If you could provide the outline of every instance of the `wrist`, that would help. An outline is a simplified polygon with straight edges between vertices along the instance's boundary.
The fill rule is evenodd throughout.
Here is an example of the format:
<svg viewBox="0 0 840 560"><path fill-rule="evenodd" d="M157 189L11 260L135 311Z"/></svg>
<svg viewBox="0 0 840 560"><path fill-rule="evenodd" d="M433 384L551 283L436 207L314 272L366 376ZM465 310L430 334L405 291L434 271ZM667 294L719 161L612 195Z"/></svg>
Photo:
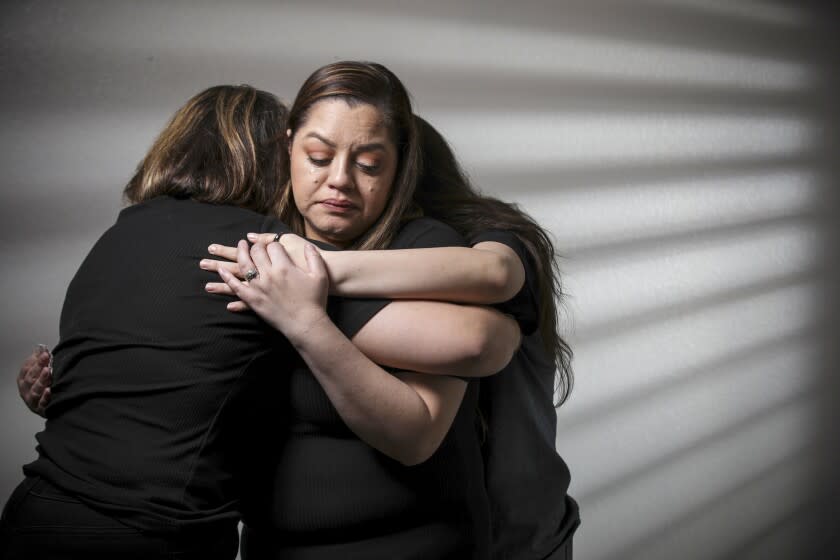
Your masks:
<svg viewBox="0 0 840 560"><path fill-rule="evenodd" d="M281 331L292 344L297 347L304 345L314 331L317 331L320 326L331 321L324 308L315 306L312 307L299 309L294 315L285 317L282 325L274 325L277 329Z"/></svg>
<svg viewBox="0 0 840 560"><path fill-rule="evenodd" d="M344 286L350 277L350 266L353 260L347 257L352 253L340 251L320 251L326 267L330 281L329 292L332 295L344 295L342 291Z"/></svg>

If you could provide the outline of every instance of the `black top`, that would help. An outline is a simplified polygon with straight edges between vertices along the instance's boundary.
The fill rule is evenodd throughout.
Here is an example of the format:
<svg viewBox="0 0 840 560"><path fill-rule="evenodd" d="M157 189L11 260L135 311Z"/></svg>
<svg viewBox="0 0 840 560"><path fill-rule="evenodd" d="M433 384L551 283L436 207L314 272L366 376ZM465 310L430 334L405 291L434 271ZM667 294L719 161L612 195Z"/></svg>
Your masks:
<svg viewBox="0 0 840 560"><path fill-rule="evenodd" d="M538 293L534 262L522 242L512 233L501 231L486 231L470 240L473 245L483 241L493 241L505 244L517 253L525 268L526 278L524 286L516 296L498 307L518 320L523 330L523 343L508 366L497 374L481 380L480 408L487 423L486 441L483 446L486 482L491 505L493 524L493 559L545 559L571 535L579 523L577 504L567 494L570 478L569 469L556 451L556 413L554 403L555 363L545 350L538 330Z"/></svg>
<svg viewBox="0 0 840 560"><path fill-rule="evenodd" d="M349 430L312 374L307 369L298 369L288 379L288 401L272 410L287 410L289 427L285 441L276 442L273 470L253 479L250 507L243 512L247 526L242 556L247 560L267 558L303 559L337 558L392 559L486 558L490 548L489 511L485 493L481 455L475 421L478 383L470 383L463 402L451 428L437 452L428 461L413 467L405 467L367 445ZM403 228L391 248L463 246L465 242L454 230L436 221L424 218L411 222ZM258 459L254 464L268 464Z"/></svg>
<svg viewBox="0 0 840 560"><path fill-rule="evenodd" d="M211 527L215 523L234 523L238 518L236 480L239 452L244 388L286 374L301 361L287 340L251 313L231 313L225 309L226 299L205 292L204 285L218 277L197 267L210 242L233 245L249 231L289 231L278 220L239 208L161 197L122 210L116 223L96 243L68 287L60 324L60 340L54 351L54 386L45 429L37 435L39 458L23 468L27 474L37 474L103 512L144 531L163 532ZM381 308L385 302L355 300L343 313L351 322L361 309Z"/></svg>

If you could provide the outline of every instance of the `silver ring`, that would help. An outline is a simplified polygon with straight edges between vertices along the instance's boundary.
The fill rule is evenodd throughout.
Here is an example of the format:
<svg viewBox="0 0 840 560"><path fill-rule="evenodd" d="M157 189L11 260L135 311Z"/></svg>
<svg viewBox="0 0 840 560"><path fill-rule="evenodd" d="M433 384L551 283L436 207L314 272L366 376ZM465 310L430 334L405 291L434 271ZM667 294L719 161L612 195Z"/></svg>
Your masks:
<svg viewBox="0 0 840 560"><path fill-rule="evenodd" d="M246 281L251 281L258 277L259 273L256 269L252 269L247 270L244 277Z"/></svg>
<svg viewBox="0 0 840 560"><path fill-rule="evenodd" d="M273 242L279 242L281 235L280 233L276 233L274 237Z"/></svg>

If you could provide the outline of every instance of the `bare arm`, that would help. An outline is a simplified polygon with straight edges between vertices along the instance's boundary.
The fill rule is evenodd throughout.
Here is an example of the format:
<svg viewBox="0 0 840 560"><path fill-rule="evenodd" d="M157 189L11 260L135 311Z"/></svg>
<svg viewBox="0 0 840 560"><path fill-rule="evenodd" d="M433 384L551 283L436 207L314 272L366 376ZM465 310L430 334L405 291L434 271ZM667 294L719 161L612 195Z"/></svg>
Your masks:
<svg viewBox="0 0 840 560"><path fill-rule="evenodd" d="M433 374L479 377L495 374L506 366L519 346L521 339L519 326L513 319L491 308L426 301L395 301L380 311L361 328L351 341L373 361L387 366Z"/></svg>
<svg viewBox="0 0 840 560"><path fill-rule="evenodd" d="M450 247L387 250L377 251L324 251L323 255L332 281L334 294L355 297L388 297L398 299L430 299L468 303L490 304L503 302L514 296L524 283L524 267L515 252L503 244L495 242L482 242L472 248Z"/></svg>
<svg viewBox="0 0 840 560"><path fill-rule="evenodd" d="M239 261L244 267L257 269L261 274L246 285L224 269L219 272L236 294L264 319L286 335L304 359L349 428L371 446L407 465L417 464L427 459L439 446L454 419L466 389L465 381L448 377L424 376L407 372L396 375L388 373L360 352L331 322L324 309L328 281L322 261L313 247L307 255L308 270L296 267L279 244L264 245L256 243L249 254L245 242L239 244Z"/></svg>
<svg viewBox="0 0 840 560"><path fill-rule="evenodd" d="M408 300L393 302L371 319L353 338L353 343L375 362L386 366L425 373L477 377L495 374L509 362L520 343L520 329L514 320L492 308L441 302ZM408 249L381 251L353 251L347 252L319 251L322 258L346 253L361 258L374 253L384 264L390 254L409 256L413 254L427 255L440 262L451 260L456 253L463 253L483 259L485 254L505 254L506 268L513 270L509 278L518 277L517 266L522 276L516 285L506 287L506 291L518 290L524 281L524 267L515 252L502 243L487 242L476 245L481 249L461 248ZM403 271L393 274L394 284L403 282L403 296L409 286L421 288L431 274ZM201 268L218 271L225 269L241 278L246 269L239 264L207 259L202 261ZM299 237L287 234L280 238L299 240L304 244L298 247L295 240L293 253L288 255L297 266L303 265L303 247L310 244ZM236 260L236 249L213 244L213 255ZM207 288L209 292L232 294L231 288L226 283L209 283ZM248 306L243 302L235 302L229 305L231 310L244 310ZM447 281L454 282L455 274L450 274ZM442 282L433 280L433 284L442 287ZM264 238L270 241L275 237L271 235Z"/></svg>
<svg viewBox="0 0 840 560"><path fill-rule="evenodd" d="M394 299L419 299L484 304L500 303L513 297L523 286L525 279L525 268L518 255L505 244L488 241L479 243L471 248L457 247L353 251L320 251L329 273L332 294L351 297L386 297ZM298 266L303 262L303 247L309 243L295 234L286 234L280 237L280 242ZM215 245L214 255L235 261L235 248ZM249 234L249 239L266 243L273 241L274 234ZM229 270L237 272L232 265Z"/></svg>

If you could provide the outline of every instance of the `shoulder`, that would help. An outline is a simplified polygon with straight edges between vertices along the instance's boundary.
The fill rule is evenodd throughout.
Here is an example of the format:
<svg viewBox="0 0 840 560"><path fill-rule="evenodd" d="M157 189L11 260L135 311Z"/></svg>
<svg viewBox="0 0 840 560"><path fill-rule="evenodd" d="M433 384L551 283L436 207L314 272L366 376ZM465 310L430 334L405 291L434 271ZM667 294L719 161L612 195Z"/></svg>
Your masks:
<svg viewBox="0 0 840 560"><path fill-rule="evenodd" d="M404 223L391 245L391 249L457 246L462 247L467 245L466 241L460 234L447 224L431 218L423 217Z"/></svg>

